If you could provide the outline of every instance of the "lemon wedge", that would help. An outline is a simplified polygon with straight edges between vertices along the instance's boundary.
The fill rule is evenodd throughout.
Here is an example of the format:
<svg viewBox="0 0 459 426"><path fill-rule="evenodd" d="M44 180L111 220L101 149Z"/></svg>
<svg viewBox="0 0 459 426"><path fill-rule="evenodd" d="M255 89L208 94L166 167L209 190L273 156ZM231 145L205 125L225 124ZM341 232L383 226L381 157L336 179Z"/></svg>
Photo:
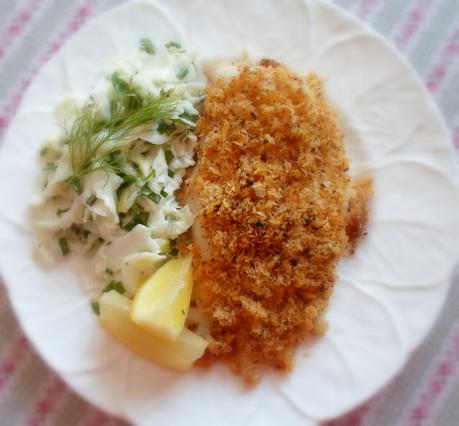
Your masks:
<svg viewBox="0 0 459 426"><path fill-rule="evenodd" d="M191 255L170 260L162 266L141 286L136 295L133 302L131 312L131 319L140 326L151 333L161 338L176 341L182 333L189 308L192 289L192 272L191 267L192 259Z"/></svg>
<svg viewBox="0 0 459 426"><path fill-rule="evenodd" d="M156 336L150 334L145 330L133 322L130 318L132 303L128 298L112 290L102 295L99 300L100 312L99 320L103 328L113 337L122 343L132 351L147 360L154 363L171 368L183 371L189 369L197 359L203 355L207 345L207 341L203 338L185 328L178 337L176 342L161 339Z"/></svg>

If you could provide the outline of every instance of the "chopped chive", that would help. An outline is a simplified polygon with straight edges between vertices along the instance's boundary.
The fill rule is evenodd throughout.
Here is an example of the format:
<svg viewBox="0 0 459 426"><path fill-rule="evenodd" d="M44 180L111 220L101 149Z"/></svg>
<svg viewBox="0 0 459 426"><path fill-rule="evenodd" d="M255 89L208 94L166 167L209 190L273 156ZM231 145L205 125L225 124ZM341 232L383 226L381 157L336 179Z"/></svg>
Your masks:
<svg viewBox="0 0 459 426"><path fill-rule="evenodd" d="M181 48L181 46L178 42L172 41L171 41L166 44L165 45L166 48L177 48L177 49Z"/></svg>
<svg viewBox="0 0 459 426"><path fill-rule="evenodd" d="M140 212L136 217L137 223L145 226L148 224L149 214L148 212L144 211L142 212Z"/></svg>
<svg viewBox="0 0 459 426"><path fill-rule="evenodd" d="M44 171L53 171L57 169L57 165L53 163L47 163L43 170Z"/></svg>
<svg viewBox="0 0 459 426"><path fill-rule="evenodd" d="M138 206L140 205L136 203L130 208L129 213L130 213L135 216L141 212L141 206Z"/></svg>
<svg viewBox="0 0 459 426"><path fill-rule="evenodd" d="M189 121L196 122L198 118L198 115L192 114L186 111L183 112L183 113L179 115L179 118Z"/></svg>
<svg viewBox="0 0 459 426"><path fill-rule="evenodd" d="M131 160L130 162L129 160L129 164L134 168L137 173L140 172L140 169L137 163L136 162ZM141 152L141 154L144 154L144 152Z"/></svg>
<svg viewBox="0 0 459 426"><path fill-rule="evenodd" d="M157 129L158 133L162 134L171 135L176 129L176 127L174 123L169 124L163 121L162 121L158 123Z"/></svg>
<svg viewBox="0 0 459 426"><path fill-rule="evenodd" d="M169 169L168 170L168 175L171 179L172 178L175 176L175 172L173 170Z"/></svg>
<svg viewBox="0 0 459 426"><path fill-rule="evenodd" d="M120 176L123 180L124 183L133 183L138 181L137 177L131 174L125 173L120 174Z"/></svg>
<svg viewBox="0 0 459 426"><path fill-rule="evenodd" d="M80 177L76 176L72 176L69 181L70 185L73 186L76 191L76 192L80 194L82 190Z"/></svg>
<svg viewBox="0 0 459 426"><path fill-rule="evenodd" d="M132 230L136 225L141 224L145 226L147 226L149 217L149 213L144 211L143 212L139 212L133 219L124 226L124 230L128 232Z"/></svg>
<svg viewBox="0 0 459 426"><path fill-rule="evenodd" d="M123 283L119 281L112 281L103 289L103 293L110 292L108 291L114 290L119 293L122 294L124 294L125 290Z"/></svg>
<svg viewBox="0 0 459 426"><path fill-rule="evenodd" d="M188 74L189 70L188 67L184 67L180 69L180 70L176 75L176 76L179 80L183 80Z"/></svg>
<svg viewBox="0 0 459 426"><path fill-rule="evenodd" d="M92 243L89 249L89 251L94 251L101 247L105 240L103 238L99 237L97 240Z"/></svg>
<svg viewBox="0 0 459 426"><path fill-rule="evenodd" d="M114 272L111 268L107 267L106 266L105 272L110 275L113 275L114 273Z"/></svg>
<svg viewBox="0 0 459 426"><path fill-rule="evenodd" d="M166 90L163 88L160 91L160 96L163 97L171 97L169 96L173 93L174 89L173 88Z"/></svg>
<svg viewBox="0 0 459 426"><path fill-rule="evenodd" d="M129 221L125 223L120 221L120 227L127 232L131 231L136 225L138 223L134 220L136 219L134 218Z"/></svg>
<svg viewBox="0 0 459 426"><path fill-rule="evenodd" d="M97 201L97 197L93 194L90 196L89 196L86 202L87 205L91 206Z"/></svg>
<svg viewBox="0 0 459 426"><path fill-rule="evenodd" d="M169 195L168 194L163 188L160 192L160 195L164 198L165 198Z"/></svg>
<svg viewBox="0 0 459 426"><path fill-rule="evenodd" d="M98 301L94 301L96 302L91 302L91 306L92 310L96 315L100 315L100 305Z"/></svg>
<svg viewBox="0 0 459 426"><path fill-rule="evenodd" d="M147 174L146 180L148 180L155 177L156 175L156 171L153 167L148 175Z"/></svg>
<svg viewBox="0 0 459 426"><path fill-rule="evenodd" d="M140 50L152 55L155 54L155 48L152 42L149 38L144 38L140 40Z"/></svg>
<svg viewBox="0 0 459 426"><path fill-rule="evenodd" d="M185 316L185 312L184 309L181 309L182 314Z"/></svg>
<svg viewBox="0 0 459 426"><path fill-rule="evenodd" d="M165 215L165 217L166 221L170 222L174 222L178 221L177 217L176 217L173 215Z"/></svg>
<svg viewBox="0 0 459 426"><path fill-rule="evenodd" d="M72 227L72 228L75 234L75 236L80 240L78 241L86 242L88 238L88 237L91 233L87 230L83 228L79 227L73 228L73 224Z"/></svg>
<svg viewBox="0 0 459 426"><path fill-rule="evenodd" d="M128 232L132 230L138 223L135 219L133 219L126 224L123 229Z"/></svg>
<svg viewBox="0 0 459 426"><path fill-rule="evenodd" d="M177 256L178 254L178 249L176 248L172 248L169 253L171 257L172 256Z"/></svg>
<svg viewBox="0 0 459 426"><path fill-rule="evenodd" d="M67 241L65 237L61 237L58 241L59 243L60 249L63 256L67 255L70 251L70 249Z"/></svg>
<svg viewBox="0 0 459 426"><path fill-rule="evenodd" d="M174 159L174 155L171 150L170 147L166 147L164 150L164 152L167 165L168 164Z"/></svg>
<svg viewBox="0 0 459 426"><path fill-rule="evenodd" d="M130 91L130 87L128 83L120 77L119 76L117 72L115 72L110 76L110 80L112 84L115 91L122 94Z"/></svg>
<svg viewBox="0 0 459 426"><path fill-rule="evenodd" d="M159 204L161 200L161 196L158 194L152 191L146 196L156 204Z"/></svg>
<svg viewBox="0 0 459 426"><path fill-rule="evenodd" d="M121 159L122 155L122 154L121 150L117 149L115 149L108 153L107 158L110 163L113 163Z"/></svg>
<svg viewBox="0 0 459 426"><path fill-rule="evenodd" d="M61 215L69 211L70 209L68 208L66 209L57 209L56 214L59 217L63 216Z"/></svg>
<svg viewBox="0 0 459 426"><path fill-rule="evenodd" d="M161 200L161 196L153 191L151 189L148 185L149 184L145 184L140 191L140 195L148 198L154 202L155 204L159 204Z"/></svg>

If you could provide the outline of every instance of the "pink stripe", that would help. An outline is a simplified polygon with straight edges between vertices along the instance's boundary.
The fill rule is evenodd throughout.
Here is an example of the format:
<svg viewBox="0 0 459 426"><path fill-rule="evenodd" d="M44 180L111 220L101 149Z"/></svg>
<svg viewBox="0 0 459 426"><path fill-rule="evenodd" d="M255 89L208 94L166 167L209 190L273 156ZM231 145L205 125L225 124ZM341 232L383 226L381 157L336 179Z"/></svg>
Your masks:
<svg viewBox="0 0 459 426"><path fill-rule="evenodd" d="M426 86L431 93L435 93L439 89L447 74L447 73L451 66L457 58L459 54L459 27L457 27L448 41L442 52L438 61L433 65L426 78Z"/></svg>
<svg viewBox="0 0 459 426"><path fill-rule="evenodd" d="M459 329L450 339L448 343L447 348L441 355L430 378L426 381L423 389L418 399L410 410L408 422L408 426L420 426L426 423L431 415L436 402L450 379L457 370L459 366Z"/></svg>
<svg viewBox="0 0 459 426"><path fill-rule="evenodd" d="M85 419L80 423L80 426L103 426L109 424L111 421L113 419L101 411L96 409L97 408L91 408L88 412Z"/></svg>
<svg viewBox="0 0 459 426"><path fill-rule="evenodd" d="M93 1L87 0L82 6L78 8L76 12L66 27L51 44L45 54L40 60L38 64L31 71L28 76L21 82L18 90L9 100L6 106L0 115L0 131L4 131L9 125L19 105L26 90L39 70L62 46L69 37L79 29L93 12Z"/></svg>
<svg viewBox="0 0 459 426"><path fill-rule="evenodd" d="M433 0L421 0L416 3L414 7L410 11L405 21L403 21L400 28L399 33L395 38L395 43L399 48L403 48L408 44L415 34L420 28L423 22L424 22L433 3Z"/></svg>
<svg viewBox="0 0 459 426"><path fill-rule="evenodd" d="M371 400L355 409L343 417L326 423L327 426L360 426L363 424L364 418L366 414L369 410L371 404Z"/></svg>
<svg viewBox="0 0 459 426"><path fill-rule="evenodd" d="M381 2L381 0L363 0L359 5L355 12L356 15L363 20L367 19L376 8Z"/></svg>
<svg viewBox="0 0 459 426"><path fill-rule="evenodd" d="M18 369L21 363L25 356L29 351L29 344L25 336L21 334L17 337L10 350L2 360L0 366L0 395L4 389L5 389L6 385L11 378Z"/></svg>
<svg viewBox="0 0 459 426"><path fill-rule="evenodd" d="M44 391L40 396L27 419L24 425L31 426L39 426L47 424L47 420L55 411L59 400L67 393L67 389L62 381L57 376L53 376L51 383L46 387Z"/></svg>
<svg viewBox="0 0 459 426"><path fill-rule="evenodd" d="M20 10L18 12L7 26L4 32L0 36L0 59L4 56L8 49L15 40L19 36L26 26L30 21L34 14L34 13L38 11L41 4L45 0L29 0L27 4Z"/></svg>

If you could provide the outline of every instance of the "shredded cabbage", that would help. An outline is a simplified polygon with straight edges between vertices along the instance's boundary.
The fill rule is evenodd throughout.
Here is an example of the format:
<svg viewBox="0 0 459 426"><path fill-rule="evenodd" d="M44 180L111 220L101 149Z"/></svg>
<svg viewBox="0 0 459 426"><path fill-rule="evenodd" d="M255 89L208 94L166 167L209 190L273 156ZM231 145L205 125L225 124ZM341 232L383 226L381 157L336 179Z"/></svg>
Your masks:
<svg viewBox="0 0 459 426"><path fill-rule="evenodd" d="M193 132L205 94L205 86L197 75L194 54L172 43L147 50L140 48L117 60L111 69L96 82L86 103L80 98L66 99L56 109L56 117L66 129L61 139L45 145L41 153L43 168L40 192L31 205L32 219L38 248L47 263L55 262L67 254L59 251L59 244L68 244L70 251L88 255L94 278L102 282L121 280L129 295L133 295L141 282L169 257L174 255L175 239L190 228L194 220L189 207L178 202L174 194L180 187L187 168L193 166L196 137ZM153 111L158 117L143 116L147 111Z"/></svg>

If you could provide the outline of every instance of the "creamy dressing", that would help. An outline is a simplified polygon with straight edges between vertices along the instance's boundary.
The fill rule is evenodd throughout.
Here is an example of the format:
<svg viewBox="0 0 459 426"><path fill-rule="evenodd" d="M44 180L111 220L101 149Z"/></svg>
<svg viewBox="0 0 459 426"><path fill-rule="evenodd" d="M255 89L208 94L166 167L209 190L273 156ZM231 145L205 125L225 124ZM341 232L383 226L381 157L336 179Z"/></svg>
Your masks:
<svg viewBox="0 0 459 426"><path fill-rule="evenodd" d="M121 279L128 293L132 296L147 271L144 266L152 263L158 265L170 256L175 256L174 240L191 226L194 219L189 206L180 204L174 193L180 187L187 168L193 166L196 137L193 133L200 107L205 95L205 86L195 66L196 55L182 48L175 42L145 50L141 48L117 59L111 68L94 85L88 100L75 97L65 98L55 109L56 120L66 131L59 140L47 144L42 151L44 168L40 191L31 207L39 257L46 264L57 262L68 250L89 255L94 279L103 282ZM120 90L130 90L140 99L168 97L175 102L166 117L143 124L122 137L116 137L101 146L95 156L112 155L115 147L115 155L122 155L121 170L96 170L78 177L77 187L72 187L74 166L66 138L86 105L90 104L97 120L111 122L113 111L113 103ZM103 138L105 129L96 135Z"/></svg>

